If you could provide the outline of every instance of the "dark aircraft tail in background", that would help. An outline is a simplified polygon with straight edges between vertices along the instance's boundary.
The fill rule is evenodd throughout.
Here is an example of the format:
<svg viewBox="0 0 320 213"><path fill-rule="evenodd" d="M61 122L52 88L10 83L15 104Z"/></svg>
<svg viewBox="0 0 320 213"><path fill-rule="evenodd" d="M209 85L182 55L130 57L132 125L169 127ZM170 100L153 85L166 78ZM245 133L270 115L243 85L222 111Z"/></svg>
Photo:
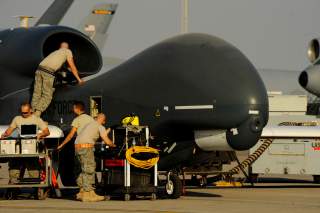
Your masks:
<svg viewBox="0 0 320 213"><path fill-rule="evenodd" d="M45 12L39 19L35 25L35 26L42 25L58 25L66 13L68 11L74 0L55 0Z"/></svg>

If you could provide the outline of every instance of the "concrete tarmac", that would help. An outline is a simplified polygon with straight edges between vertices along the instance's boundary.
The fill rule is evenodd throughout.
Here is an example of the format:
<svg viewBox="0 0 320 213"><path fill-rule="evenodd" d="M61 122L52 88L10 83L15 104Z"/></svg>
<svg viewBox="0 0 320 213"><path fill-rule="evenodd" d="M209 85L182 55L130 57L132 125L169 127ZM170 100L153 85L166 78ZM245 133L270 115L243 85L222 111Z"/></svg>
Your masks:
<svg viewBox="0 0 320 213"><path fill-rule="evenodd" d="M186 195L177 200L163 199L152 201L145 198L128 201L115 200L92 203L83 203L79 201L75 201L70 195L60 199L48 198L45 200L36 200L20 197L19 200L0 200L0 212L41 212L45 213L58 212L75 212L79 213L84 212L125 212L129 213L134 212L150 213L153 212L157 213L196 212L219 212L238 213L242 212L277 213L288 212L293 213L308 212L306 213L320 212L320 185L313 184L308 180L296 180L289 182L287 181L291 179L282 179L276 183L270 183L268 178L264 178L264 183L255 184L255 187L233 188L223 188L209 187L204 189L188 187ZM275 181L275 179L270 180Z"/></svg>
<svg viewBox="0 0 320 213"><path fill-rule="evenodd" d="M206 188L188 187L186 195L176 200L161 198L152 202L147 198L139 198L135 200L127 201L117 200L105 201L94 203L84 203L74 200L75 190L66 189L62 191L64 196L60 199L54 198L48 198L45 200L35 200L24 194L16 200L10 200L0 199L0 213L15 212L40 212L44 213L59 212L75 212L79 213L86 212L124 212L129 213L133 212L150 213L176 213L215 212L238 213L298 213L303 212L307 213L320 212L320 184L314 184L312 181L312 176L292 175L266 175L260 177L253 188L248 184L241 188L219 188L211 186ZM0 185L6 183L8 175L6 165L2 164L2 169L0 169ZM0 195L5 191L0 190ZM230 169L234 165L229 165Z"/></svg>

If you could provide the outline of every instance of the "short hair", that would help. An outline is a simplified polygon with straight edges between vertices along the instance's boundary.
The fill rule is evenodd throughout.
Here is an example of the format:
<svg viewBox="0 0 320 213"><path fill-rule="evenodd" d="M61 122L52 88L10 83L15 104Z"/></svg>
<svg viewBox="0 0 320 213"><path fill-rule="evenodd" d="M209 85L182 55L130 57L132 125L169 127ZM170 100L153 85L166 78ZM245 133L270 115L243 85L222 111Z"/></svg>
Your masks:
<svg viewBox="0 0 320 213"><path fill-rule="evenodd" d="M85 111L85 104L81 101L74 101L73 106L74 106L80 110L83 111Z"/></svg>
<svg viewBox="0 0 320 213"><path fill-rule="evenodd" d="M96 117L105 117L107 116L103 113L98 113Z"/></svg>
<svg viewBox="0 0 320 213"><path fill-rule="evenodd" d="M22 102L20 107L23 107L28 106L31 110L32 108L32 107L30 103L28 102Z"/></svg>
<svg viewBox="0 0 320 213"><path fill-rule="evenodd" d="M68 47L69 49L70 46L68 42L63 41L63 42L60 43L60 47L64 46L64 45Z"/></svg>
<svg viewBox="0 0 320 213"><path fill-rule="evenodd" d="M103 113L98 113L96 117L95 118L96 120L102 118L102 117L106 119L106 115Z"/></svg>

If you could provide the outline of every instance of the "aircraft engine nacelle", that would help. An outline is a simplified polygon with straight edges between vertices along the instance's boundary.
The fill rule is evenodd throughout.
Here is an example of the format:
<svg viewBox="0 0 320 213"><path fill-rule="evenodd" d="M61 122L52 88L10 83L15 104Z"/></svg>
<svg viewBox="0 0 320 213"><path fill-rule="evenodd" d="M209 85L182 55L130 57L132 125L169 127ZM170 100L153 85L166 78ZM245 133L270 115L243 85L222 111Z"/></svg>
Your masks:
<svg viewBox="0 0 320 213"><path fill-rule="evenodd" d="M75 63L79 71L79 75L83 77L97 73L102 68L102 58L99 50L92 40L82 33L72 28L61 26L40 26L42 27L20 28L14 28L0 31L0 64L1 72L5 72L6 79L0 80L0 82L2 89L0 92L0 97L11 92L28 87L29 87L34 76L35 71L41 60L52 52L58 49L61 42L64 41L68 42L73 53Z"/></svg>
<svg viewBox="0 0 320 213"><path fill-rule="evenodd" d="M195 141L198 147L204 151L225 151L242 150L246 150L251 148L259 140L260 134L263 128L263 125L260 118L257 116L253 116L236 128L225 130L219 130L215 129L209 130L199 130L194 132Z"/></svg>
<svg viewBox="0 0 320 213"><path fill-rule="evenodd" d="M301 86L309 92L317 96L320 96L320 65L319 65L316 64L309 67L304 71L300 74L299 78L299 82Z"/></svg>
<svg viewBox="0 0 320 213"><path fill-rule="evenodd" d="M313 63L319 58L320 44L319 40L320 38L314 38L316 39L312 39L309 43L307 53L308 58L311 63Z"/></svg>
<svg viewBox="0 0 320 213"><path fill-rule="evenodd" d="M308 67L300 74L299 78L299 82L301 86L309 92L317 96L320 96L320 83L319 85L320 79L320 62L319 58L320 44L320 39L318 38L311 40L309 43L307 52L307 56L309 60L312 64Z"/></svg>

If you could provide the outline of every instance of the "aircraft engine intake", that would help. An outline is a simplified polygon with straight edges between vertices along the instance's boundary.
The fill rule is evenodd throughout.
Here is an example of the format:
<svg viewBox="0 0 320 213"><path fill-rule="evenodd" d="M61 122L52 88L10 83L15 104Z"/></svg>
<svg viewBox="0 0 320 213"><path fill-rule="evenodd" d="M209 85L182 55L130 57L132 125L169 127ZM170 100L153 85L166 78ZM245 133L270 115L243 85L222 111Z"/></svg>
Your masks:
<svg viewBox="0 0 320 213"><path fill-rule="evenodd" d="M1 42L0 47L0 66L10 69L10 68L24 75L34 76L34 72L40 61L45 57L55 50L59 48L60 43L64 41L68 42L73 53L75 62L79 70L80 76L86 76L97 73L101 69L102 63L101 54L96 46L90 38L78 31L71 28L59 26L46 26L48 27L24 28L18 28L0 31L0 38Z"/></svg>
<svg viewBox="0 0 320 213"><path fill-rule="evenodd" d="M299 84L305 89L309 92L317 96L320 96L320 83L319 85L320 79L320 62L319 58L320 50L320 43L318 38L311 40L308 47L307 56L309 60L312 64L303 71L301 73L299 77Z"/></svg>
<svg viewBox="0 0 320 213"><path fill-rule="evenodd" d="M311 63L313 63L319 58L319 54L320 48L319 38L315 38L317 39L312 39L309 43L307 53L308 58Z"/></svg>
<svg viewBox="0 0 320 213"><path fill-rule="evenodd" d="M2 72L6 75L6 79L0 80L0 84L3 88L0 93L0 98L17 90L30 87L34 76L35 71L41 60L53 51L58 49L62 41L68 42L73 54L75 63L79 71L80 78L97 73L102 68L102 59L100 51L91 39L82 33L72 28L60 26L41 26L43 27L21 28L14 28L0 31L0 67Z"/></svg>
<svg viewBox="0 0 320 213"><path fill-rule="evenodd" d="M252 116L246 121L242 124L236 128L234 128L227 130L219 130L215 129L209 130L199 130L194 132L195 140L198 147L204 151L226 151L241 150L245 150L249 149L256 144L256 142L259 138L261 132L263 128L263 122L261 121L261 117L257 116Z"/></svg>

